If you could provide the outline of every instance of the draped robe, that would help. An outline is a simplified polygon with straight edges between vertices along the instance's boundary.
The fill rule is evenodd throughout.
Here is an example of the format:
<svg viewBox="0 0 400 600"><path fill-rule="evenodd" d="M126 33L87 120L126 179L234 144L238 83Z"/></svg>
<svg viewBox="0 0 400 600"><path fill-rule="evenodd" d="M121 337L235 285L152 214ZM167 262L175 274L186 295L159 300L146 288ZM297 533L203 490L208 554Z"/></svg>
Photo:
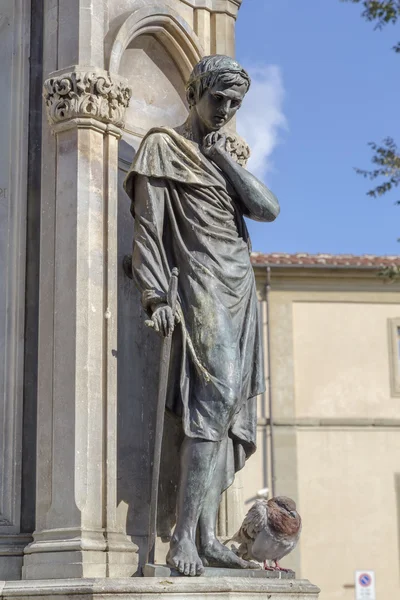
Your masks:
<svg viewBox="0 0 400 600"><path fill-rule="evenodd" d="M235 471L243 467L245 460L255 451L256 435L256 396L264 391L261 346L254 273L250 262L249 241L243 215L252 217L242 206L231 185L220 169L201 153L197 145L168 128L151 129L144 138L125 181L125 188L132 201L132 213L135 219L132 264L133 277L142 294L142 305L150 316L157 304L165 301L172 268L179 267L178 310L180 321L174 330L168 390L167 409L181 421L184 435L217 442L227 440L225 488L231 484Z"/></svg>

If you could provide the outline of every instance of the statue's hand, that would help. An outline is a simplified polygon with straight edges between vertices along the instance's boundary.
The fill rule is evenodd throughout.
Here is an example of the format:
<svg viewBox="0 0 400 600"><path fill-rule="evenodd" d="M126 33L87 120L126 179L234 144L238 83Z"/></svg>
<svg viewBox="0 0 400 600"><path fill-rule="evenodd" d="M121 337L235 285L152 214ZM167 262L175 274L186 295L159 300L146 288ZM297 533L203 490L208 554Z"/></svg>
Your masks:
<svg viewBox="0 0 400 600"><path fill-rule="evenodd" d="M154 330L162 335L162 336L167 337L171 335L174 329L174 317L170 306L166 305L159 305L153 313L151 319L154 324Z"/></svg>
<svg viewBox="0 0 400 600"><path fill-rule="evenodd" d="M220 132L213 132L205 136L203 143L202 151L204 155L212 160L219 166L222 168L223 162L230 156L226 148L227 146L227 139L225 134Z"/></svg>

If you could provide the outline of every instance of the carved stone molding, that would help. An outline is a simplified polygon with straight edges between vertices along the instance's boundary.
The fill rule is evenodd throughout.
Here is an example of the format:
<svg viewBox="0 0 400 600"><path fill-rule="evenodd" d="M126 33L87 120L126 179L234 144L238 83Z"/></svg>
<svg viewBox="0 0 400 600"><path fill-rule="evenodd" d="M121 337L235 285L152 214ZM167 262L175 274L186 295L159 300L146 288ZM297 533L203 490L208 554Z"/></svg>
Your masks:
<svg viewBox="0 0 400 600"><path fill-rule="evenodd" d="M59 123L78 118L89 118L96 119L104 123L111 124L117 127L123 127L126 108L127 108L133 91L124 79L98 69L92 70L75 70L71 72L57 73L45 81L43 94L46 104L49 123L53 126Z"/></svg>

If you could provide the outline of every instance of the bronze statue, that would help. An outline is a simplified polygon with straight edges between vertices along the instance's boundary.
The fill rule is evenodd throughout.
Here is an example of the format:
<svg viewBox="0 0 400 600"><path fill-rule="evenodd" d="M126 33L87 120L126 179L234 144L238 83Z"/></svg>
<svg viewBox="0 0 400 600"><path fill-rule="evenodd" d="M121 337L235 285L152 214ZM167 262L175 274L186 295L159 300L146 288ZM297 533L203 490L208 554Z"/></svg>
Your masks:
<svg viewBox="0 0 400 600"><path fill-rule="evenodd" d="M256 429L256 396L264 391L261 347L254 274L250 261L250 241L243 216L260 221L273 221L279 213L278 201L273 194L230 155L228 138L221 130L239 109L250 85L250 77L233 58L217 55L203 58L194 69L187 85L187 96L190 112L187 122L175 129L161 127L150 130L143 140L125 182L125 188L132 201L132 211L135 219L132 264L133 278L141 291L143 307L162 336L173 335L166 409L180 420L183 436L180 452L180 474L175 525L166 562L186 576L201 575L207 565L235 568L252 566L219 542L216 536L216 522L221 493L231 485L235 472L243 467L246 459L255 451ZM167 290L173 266L179 268L178 301L175 320L167 301Z"/></svg>

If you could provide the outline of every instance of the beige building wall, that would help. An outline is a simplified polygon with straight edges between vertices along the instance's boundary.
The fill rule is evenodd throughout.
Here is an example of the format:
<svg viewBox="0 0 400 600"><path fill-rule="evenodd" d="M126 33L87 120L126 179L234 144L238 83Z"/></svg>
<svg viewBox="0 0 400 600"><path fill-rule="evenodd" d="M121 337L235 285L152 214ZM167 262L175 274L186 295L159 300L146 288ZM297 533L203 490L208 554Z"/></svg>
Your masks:
<svg viewBox="0 0 400 600"><path fill-rule="evenodd" d="M357 299L351 293L336 299L334 294L317 293L311 302L300 299L293 300L293 340L294 370L296 386L295 407L297 418L329 417L387 419L400 417L399 404L391 395L389 362L390 348L388 333L388 320L400 317L399 297L380 298L377 294L373 299L369 293L359 293Z"/></svg>
<svg viewBox="0 0 400 600"><path fill-rule="evenodd" d="M292 496L297 502L303 521L303 531L298 550L281 562L322 587L321 600L352 600L354 596L354 570L359 569L375 569L378 598L396 598L400 592L400 401L392 384L394 371L399 370L400 356L392 338L400 316L400 285L389 284L377 276L377 269L284 268L272 267L269 296L271 363L275 481L275 493ZM242 474L246 510L267 486L271 494L271 429L269 416L266 289L266 268L255 267L264 335L267 392L259 401L258 453L249 460Z"/></svg>
<svg viewBox="0 0 400 600"><path fill-rule="evenodd" d="M377 598L400 598L399 567L399 525L398 521L399 501L398 479L400 471L400 433L398 428L342 427L298 428L297 437L299 503L304 527L300 549L301 561L301 571L323 589L321 600L345 599L354 600L353 582L355 569L374 569L376 574Z"/></svg>

